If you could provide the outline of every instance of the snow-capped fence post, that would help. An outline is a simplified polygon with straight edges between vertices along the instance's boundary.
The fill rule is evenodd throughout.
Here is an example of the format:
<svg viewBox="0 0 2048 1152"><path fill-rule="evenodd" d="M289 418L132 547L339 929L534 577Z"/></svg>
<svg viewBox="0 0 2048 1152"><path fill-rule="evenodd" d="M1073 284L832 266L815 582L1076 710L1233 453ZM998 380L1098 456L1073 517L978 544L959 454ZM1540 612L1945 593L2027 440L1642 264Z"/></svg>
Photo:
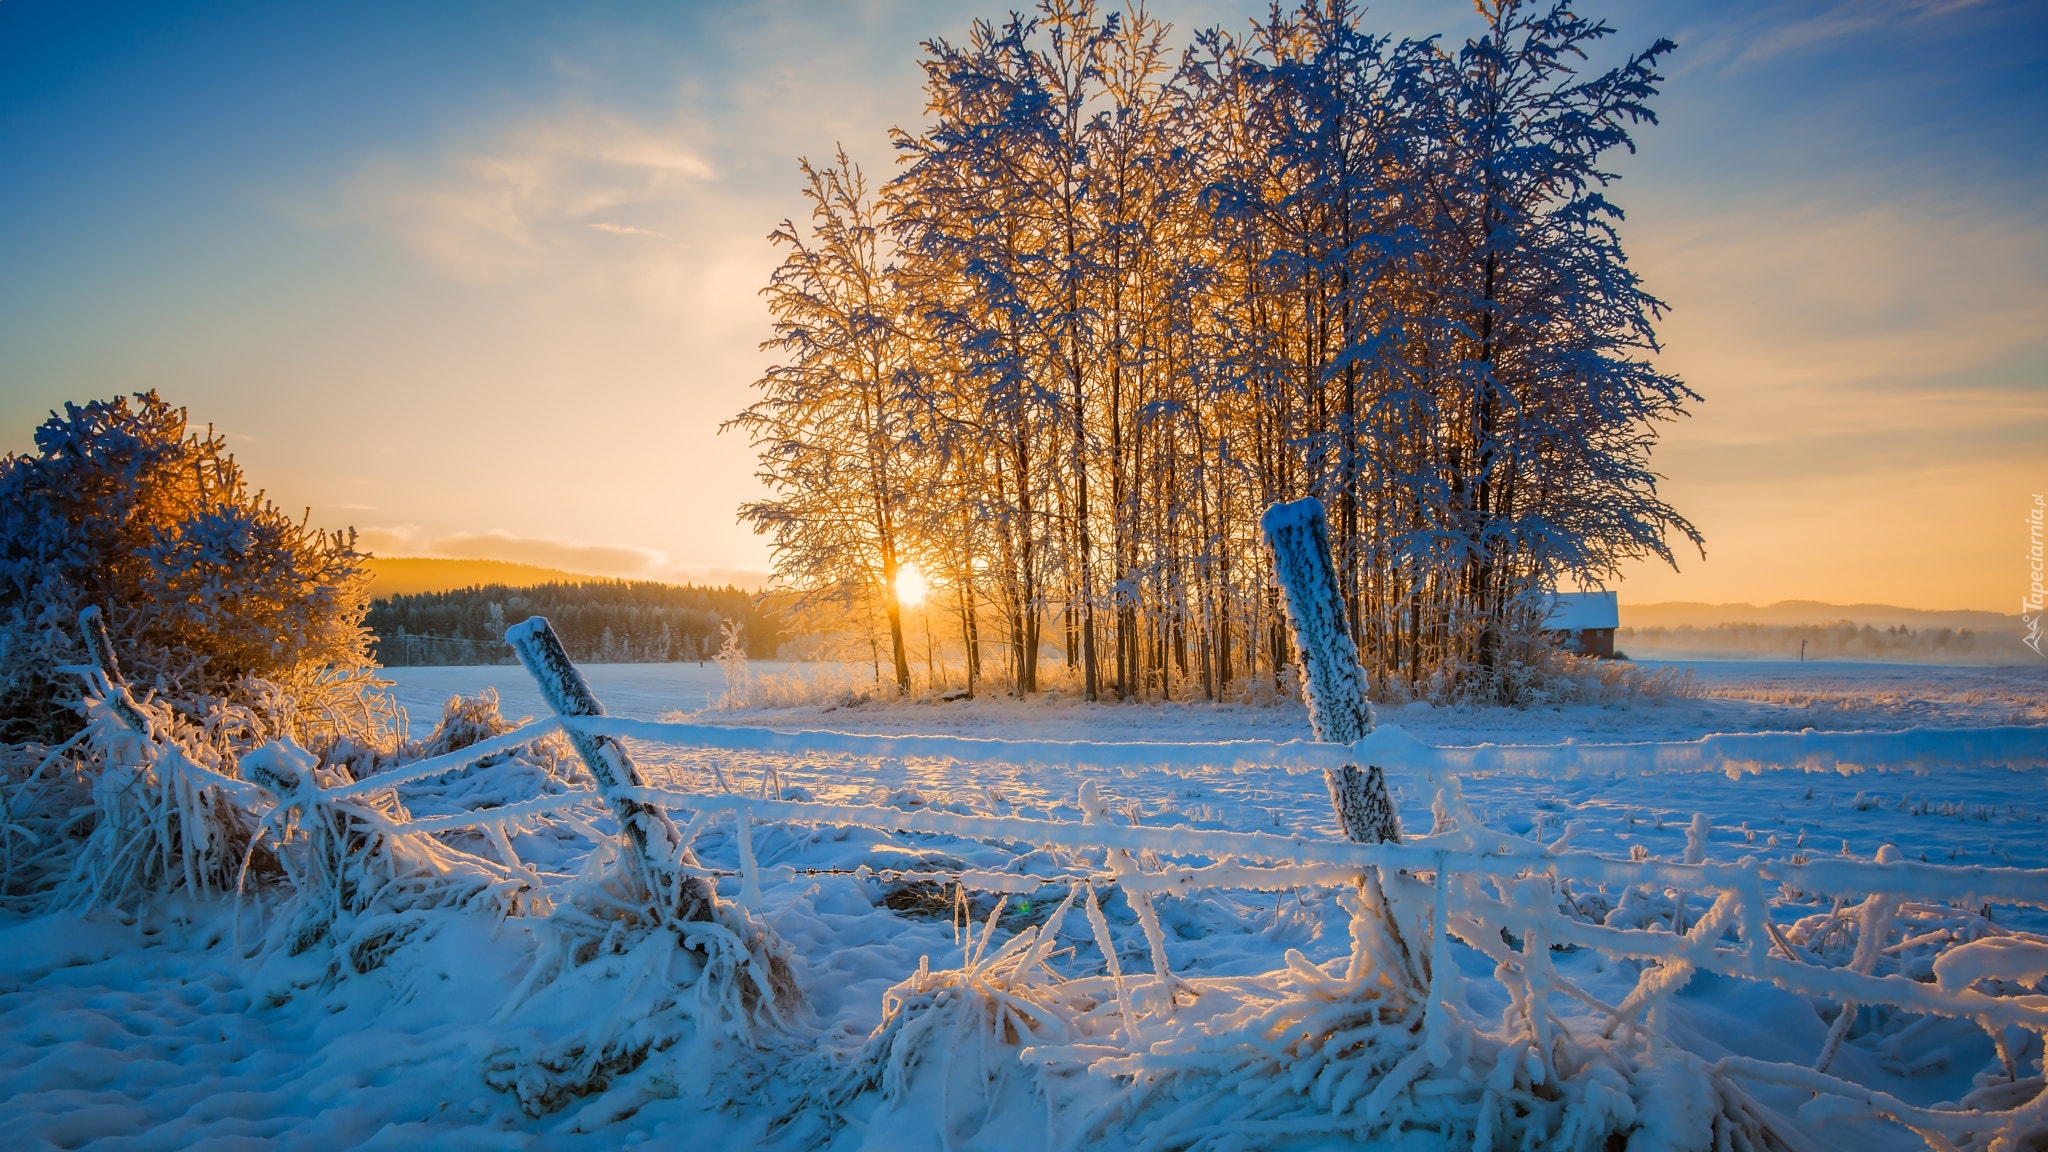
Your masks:
<svg viewBox="0 0 2048 1152"><path fill-rule="evenodd" d="M615 813L630 842L635 859L650 892L659 894L670 889L664 878L680 880L672 886L678 897L674 907L663 907L663 914L690 921L712 920L715 912L716 895L704 880L695 876L672 877L675 868L666 857L675 853L677 838L672 824L660 808L618 794L620 790L644 787L636 768L624 747L612 737L584 733L572 726L564 726L567 737L592 774L601 798ZM538 685L544 699L558 716L604 716L604 711L545 617L535 616L506 630L505 639Z"/></svg>
<svg viewBox="0 0 2048 1152"><path fill-rule="evenodd" d="M1321 501L1311 497L1270 506L1261 517L1261 529L1273 556L1275 577L1282 591L1286 617L1294 640L1313 731L1318 742L1353 744L1372 732L1373 716L1365 695L1366 685L1331 562L1325 513ZM1361 843L1400 842L1399 822L1380 768L1370 765L1363 774L1355 765L1325 772L1334 808L1348 839Z"/></svg>

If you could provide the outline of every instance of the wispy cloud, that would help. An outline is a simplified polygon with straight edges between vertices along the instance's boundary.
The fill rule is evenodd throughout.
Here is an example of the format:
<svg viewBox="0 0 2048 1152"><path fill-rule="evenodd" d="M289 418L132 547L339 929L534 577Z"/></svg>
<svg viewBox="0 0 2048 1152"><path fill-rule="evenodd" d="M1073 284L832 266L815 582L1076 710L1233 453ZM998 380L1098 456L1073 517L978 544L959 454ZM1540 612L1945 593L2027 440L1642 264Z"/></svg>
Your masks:
<svg viewBox="0 0 2048 1152"><path fill-rule="evenodd" d="M639 236L669 241L674 240L668 234L654 230L610 222L592 222L587 225L591 229L616 235L627 236Z"/></svg>
<svg viewBox="0 0 2048 1152"><path fill-rule="evenodd" d="M692 294L683 286L719 275L720 252L696 252L672 238L723 231L735 199L703 151L689 142L705 133L685 115L653 120L571 106L533 115L500 128L488 141L426 159L383 156L365 161L344 192L352 214L386 232L453 279L478 285L530 280L585 292L595 289L622 292L659 311L674 308ZM647 238L670 243L627 253L599 236Z"/></svg>
<svg viewBox="0 0 2048 1152"><path fill-rule="evenodd" d="M543 536L527 536L503 530L432 535L416 524L365 528L358 534L361 545L374 555L463 560L502 560L603 577L721 585L730 584L756 590L768 582L766 571L676 561L660 550L627 545L601 544Z"/></svg>
<svg viewBox="0 0 2048 1152"><path fill-rule="evenodd" d="M1674 218L1643 230L1632 250L1654 289L1677 305L1662 332L1690 371L1711 373L1720 388L1856 388L1867 413L1881 416L1887 398L1871 389L1938 397L2039 342L2041 317L2048 314L2048 239L2025 212L1999 206L1907 200L1860 204L1853 190L1839 189Z"/></svg>
<svg viewBox="0 0 2048 1152"><path fill-rule="evenodd" d="M1690 63L1747 67L1814 51L1825 50L1867 34L1898 34L1924 30L1956 17L1990 7L1995 0L1842 0L1830 5L1795 4L1770 7L1746 18L1717 10L1703 28L1686 38Z"/></svg>
<svg viewBox="0 0 2048 1152"><path fill-rule="evenodd" d="M651 576L669 567L669 557L661 551L642 547L596 544L542 537L525 537L501 530L478 533L457 533L437 538L429 545L435 555L458 559L500 559L605 575L628 576Z"/></svg>
<svg viewBox="0 0 2048 1152"><path fill-rule="evenodd" d="M1934 21L1979 6L1979 0L1906 0L1890 3L1850 0L1778 26L1752 43L1736 62L1747 63L1830 45L1866 32L1886 31Z"/></svg>

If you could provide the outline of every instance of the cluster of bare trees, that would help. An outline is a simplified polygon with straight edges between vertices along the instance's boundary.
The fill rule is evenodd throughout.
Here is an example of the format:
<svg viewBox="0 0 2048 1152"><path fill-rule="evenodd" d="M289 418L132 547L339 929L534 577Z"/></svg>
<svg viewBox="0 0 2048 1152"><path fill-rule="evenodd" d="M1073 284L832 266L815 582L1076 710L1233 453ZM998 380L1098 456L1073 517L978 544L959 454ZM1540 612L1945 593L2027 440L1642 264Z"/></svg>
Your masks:
<svg viewBox="0 0 2048 1152"><path fill-rule="evenodd" d="M1534 631L1536 592L1562 578L1596 580L1695 531L1660 498L1647 461L1657 422L1677 416L1692 393L1648 362L1660 307L1625 264L1600 162L1649 114L1665 40L1603 72L1581 71L1586 52L1609 31L1565 8L1482 0L1483 31L1460 45L1373 37L1346 0L1325 0L1175 49L1142 7L1106 15L1090 0L1044 0L1034 17L974 25L964 44L925 43L928 122L893 134L901 171L877 188L847 156L803 169L812 218L773 233L788 255L767 289L781 362L759 382L760 399L732 422L753 436L772 497L741 510L775 545L779 578L810 601L840 604L892 650L898 684L910 684L895 580L914 561L952 615L970 689L989 679L1028 694L1055 646L1091 698L1219 693L1287 662L1283 624L1256 518L1269 503L1312 494L1325 500L1344 599L1376 692L1512 697L1511 666Z"/></svg>

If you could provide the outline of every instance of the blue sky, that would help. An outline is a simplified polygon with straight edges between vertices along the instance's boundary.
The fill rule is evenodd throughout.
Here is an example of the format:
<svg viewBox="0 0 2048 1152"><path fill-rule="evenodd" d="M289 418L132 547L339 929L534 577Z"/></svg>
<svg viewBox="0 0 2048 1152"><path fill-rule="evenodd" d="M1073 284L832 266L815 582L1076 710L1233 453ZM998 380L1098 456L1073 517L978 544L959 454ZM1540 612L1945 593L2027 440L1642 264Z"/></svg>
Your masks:
<svg viewBox="0 0 2048 1152"><path fill-rule="evenodd" d="M945 4L580 5L542 4L172 5L3 0L0 20L0 447L23 450L43 413L60 402L155 386L228 432L257 479L281 502L360 529L387 554L495 555L615 574L704 578L766 568L766 551L732 516L754 490L748 445L714 429L747 401L768 321L756 295L775 259L764 234L799 207L793 161L843 142L875 172L889 168L886 128L919 119L917 42L999 9ZM2035 3L1589 3L1619 29L1615 51L1677 39L1661 116L1621 167L1630 255L1673 308L1665 360L1707 398L1657 455L1671 498L1707 532L1708 559L1628 574L1625 601L1806 598L2017 610L2024 509L2048 478L2048 7ZM1462 38L1476 22L1465 4L1376 6L1369 27ZM1179 28L1243 21L1249 4L1158 4Z"/></svg>

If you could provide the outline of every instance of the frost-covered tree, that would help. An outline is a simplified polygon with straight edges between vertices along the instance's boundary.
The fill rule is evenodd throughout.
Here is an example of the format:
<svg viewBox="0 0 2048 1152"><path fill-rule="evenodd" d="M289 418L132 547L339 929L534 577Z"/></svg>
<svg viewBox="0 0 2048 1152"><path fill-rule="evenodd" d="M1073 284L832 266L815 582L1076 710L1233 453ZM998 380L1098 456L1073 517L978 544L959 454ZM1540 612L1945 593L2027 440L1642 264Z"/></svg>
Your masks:
<svg viewBox="0 0 2048 1152"><path fill-rule="evenodd" d="M1695 394L1646 359L1657 347L1652 325L1664 310L1628 265L1615 227L1622 213L1605 195L1614 178L1601 164L1616 149L1633 150L1630 128L1656 119L1648 104L1660 79L1654 68L1676 46L1664 39L1607 71L1587 77L1578 70L1590 47L1613 30L1561 3L1483 0L1484 33L1441 60L1430 89L1439 106L1417 180L1433 210L1418 224L1427 241L1417 262L1421 306L1407 360L1416 366L1437 431L1432 484L1408 474L1407 485L1434 494L1401 550L1434 555L1448 585L1434 599L1450 602L1444 659L1474 662L1482 679L1497 678L1507 637L1530 634L1529 593L1565 574L1596 580L1612 575L1620 560L1646 555L1672 559L1667 536L1699 541L1693 527L1660 498L1647 458L1659 422L1673 418Z"/></svg>
<svg viewBox="0 0 2048 1152"><path fill-rule="evenodd" d="M1041 649L1058 643L1085 694L1225 696L1278 673L1289 657L1280 596L1255 523L1262 508L1311 496L1323 501L1346 623L1377 694L1518 701L1552 659L1540 645L1535 592L1567 576L1599 582L1632 557L1663 557L1697 532L1659 496L1648 457L1661 425L1697 397L1651 362L1661 307L1626 264L1605 161L1649 121L1665 40L1603 72L1581 70L1608 27L1556 1L1485 0L1478 34L1459 42L1374 36L1349 0L1276 7L1242 30L1205 30L1174 60L1168 30L1138 5L1105 14L1090 0L1041 0L1034 10L925 44L926 119L892 134L902 163L873 223L896 243L893 310L914 437L892 461L895 544L947 580L970 661L996 647L1017 691L1039 690ZM831 555L788 551L782 576L800 586L833 569ZM831 516L786 505L809 539L837 539ZM829 452L834 434L824 420L788 437ZM990 605L1002 627L980 629L975 605Z"/></svg>
<svg viewBox="0 0 2048 1152"><path fill-rule="evenodd" d="M371 686L370 633L363 627L368 579L351 534L309 528L251 490L220 435L190 432L186 414L153 392L66 407L36 430L34 452L0 457L0 739L52 741L77 728L78 680L56 670L87 658L77 614L89 604L102 607L118 661L137 691L150 691L182 712L199 715L216 702L240 702L279 687L299 697L309 718L356 704Z"/></svg>
<svg viewBox="0 0 2048 1152"><path fill-rule="evenodd" d="M772 538L778 572L807 599L831 599L858 613L878 605L887 624L898 691L909 691L910 673L895 582L907 559L899 523L907 515L909 456L916 431L901 307L890 277L876 204L858 167L840 150L835 164L820 168L801 161L813 217L807 231L786 220L770 237L789 251L766 291L777 334L764 345L787 355L756 384L763 397L726 425L748 431L760 453L760 477L777 495L742 507L741 517Z"/></svg>
<svg viewBox="0 0 2048 1152"><path fill-rule="evenodd" d="M928 366L947 373L928 384L951 395L950 409L962 440L955 452L978 465L985 486L980 502L994 530L993 580L1005 623L1014 681L1020 692L1036 692L1052 563L1062 543L1059 436L1063 419L1061 336L1071 315L1057 253L1046 171L1058 161L1059 138L1042 58L1032 45L1037 23L1016 16L1001 27L978 21L961 47L936 39L925 44L926 93L933 121L920 132L897 131L894 142L907 167L891 186L891 228L902 239L905 288L913 294L912 314L939 345L955 351Z"/></svg>

